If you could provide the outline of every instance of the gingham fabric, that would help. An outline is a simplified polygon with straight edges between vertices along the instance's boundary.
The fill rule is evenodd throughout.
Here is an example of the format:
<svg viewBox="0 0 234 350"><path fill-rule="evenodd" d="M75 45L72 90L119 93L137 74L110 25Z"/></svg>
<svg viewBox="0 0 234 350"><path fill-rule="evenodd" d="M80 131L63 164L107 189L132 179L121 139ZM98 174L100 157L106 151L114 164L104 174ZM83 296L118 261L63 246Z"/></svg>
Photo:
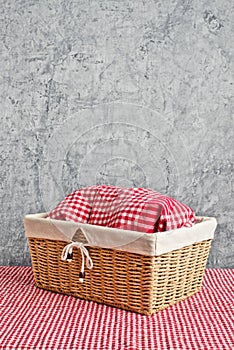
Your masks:
<svg viewBox="0 0 234 350"><path fill-rule="evenodd" d="M196 221L194 212L192 209L176 200L156 192L150 189L136 188L122 188L111 186L104 186L95 186L84 188L74 192L68 196L50 213L48 217L54 219L60 219L86 223L97 225L136 231L148 233L159 232L176 229L184 226L191 227Z"/></svg>
<svg viewBox="0 0 234 350"><path fill-rule="evenodd" d="M92 190L90 190L90 196L88 191L84 191L86 196L83 196L83 192L81 189L70 194L61 202L49 213L48 217L52 219L71 221L76 222L87 223L91 214L92 202L95 199L91 197ZM96 191L97 190L93 191L95 196Z"/></svg>
<svg viewBox="0 0 234 350"><path fill-rule="evenodd" d="M107 186L98 187L88 223L98 225L129 230L151 233L155 231L155 225L161 213L161 206L155 201L151 190L139 188L122 188Z"/></svg>
<svg viewBox="0 0 234 350"><path fill-rule="evenodd" d="M0 329L0 350L7 350L101 350L234 350L234 329L232 320L233 312L233 294L232 285L234 270L227 269L223 270L214 269L206 270L202 290L193 296L152 316L146 316L64 295L53 293L38 288L34 285L31 267L0 267L0 284L1 306Z"/></svg>

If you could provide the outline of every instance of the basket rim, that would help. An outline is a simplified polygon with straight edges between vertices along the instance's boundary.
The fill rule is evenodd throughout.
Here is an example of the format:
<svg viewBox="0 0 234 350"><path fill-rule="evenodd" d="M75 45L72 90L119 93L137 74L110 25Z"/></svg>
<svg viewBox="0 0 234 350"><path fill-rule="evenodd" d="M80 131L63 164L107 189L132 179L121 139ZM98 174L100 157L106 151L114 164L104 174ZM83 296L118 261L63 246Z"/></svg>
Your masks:
<svg viewBox="0 0 234 350"><path fill-rule="evenodd" d="M71 242L75 240L74 237L78 230L81 230L86 240L87 245L126 251L145 255L156 256L199 242L210 239L213 239L215 230L217 226L217 220L213 217L197 217L198 222L191 227L184 227L174 230L152 233L152 234L141 232L125 230L75 222L50 219L46 218L49 213L39 213L35 214L29 214L24 217L25 235L28 237L41 238Z"/></svg>

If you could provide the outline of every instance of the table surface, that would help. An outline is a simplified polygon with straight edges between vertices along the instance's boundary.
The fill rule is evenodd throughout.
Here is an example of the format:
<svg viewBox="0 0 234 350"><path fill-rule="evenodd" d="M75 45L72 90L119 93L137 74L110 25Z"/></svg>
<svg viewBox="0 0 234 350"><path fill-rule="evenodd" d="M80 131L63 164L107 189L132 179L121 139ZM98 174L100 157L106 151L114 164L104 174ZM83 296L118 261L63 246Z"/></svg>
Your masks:
<svg viewBox="0 0 234 350"><path fill-rule="evenodd" d="M232 285L234 270L228 269L206 269L204 278L202 290L193 296L152 316L146 316L64 295L54 293L37 288L34 284L32 269L28 267L0 267L0 294L1 298L0 335L0 349L6 350L10 349L71 350L75 349L88 350L113 350L159 349L172 350L234 349L232 314L233 302Z"/></svg>

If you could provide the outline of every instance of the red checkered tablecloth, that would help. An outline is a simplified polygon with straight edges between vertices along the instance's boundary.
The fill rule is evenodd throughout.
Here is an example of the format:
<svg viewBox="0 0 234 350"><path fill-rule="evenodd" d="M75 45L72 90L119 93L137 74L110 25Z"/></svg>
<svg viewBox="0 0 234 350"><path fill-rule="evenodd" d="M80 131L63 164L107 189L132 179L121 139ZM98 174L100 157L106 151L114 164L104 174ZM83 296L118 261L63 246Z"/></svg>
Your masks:
<svg viewBox="0 0 234 350"><path fill-rule="evenodd" d="M232 314L233 298L232 290L233 270L227 269L210 269L206 270L203 286L201 292L176 305L168 308L150 317L106 306L46 291L35 287L33 279L32 269L28 267L0 267L0 288L1 304L0 327L0 349L6 350L10 349L71 350L75 349L86 350L112 350L160 349L169 350L215 350L234 349Z"/></svg>

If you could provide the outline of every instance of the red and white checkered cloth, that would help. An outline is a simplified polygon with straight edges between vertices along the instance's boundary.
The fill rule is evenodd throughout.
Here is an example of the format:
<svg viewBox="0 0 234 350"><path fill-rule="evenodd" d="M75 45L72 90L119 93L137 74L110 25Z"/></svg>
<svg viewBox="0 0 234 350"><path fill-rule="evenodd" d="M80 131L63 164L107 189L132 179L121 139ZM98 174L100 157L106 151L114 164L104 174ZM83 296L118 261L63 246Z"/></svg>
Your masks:
<svg viewBox="0 0 234 350"><path fill-rule="evenodd" d="M0 350L7 350L133 350L229 350L234 349L234 330L232 318L233 314L233 284L234 270L227 269L223 270L214 269L206 270L202 290L193 296L152 316L146 316L64 295L53 293L38 288L34 285L31 267L0 267L0 301L1 305L0 324Z"/></svg>
<svg viewBox="0 0 234 350"><path fill-rule="evenodd" d="M191 227L196 221L194 212L192 209L176 200L149 189L139 188L124 188L102 185L104 186L94 186L81 189L74 192L69 195L51 211L48 217L53 219L68 220L76 222L80 222L109 227L148 233L159 232L176 229L184 226Z"/></svg>

